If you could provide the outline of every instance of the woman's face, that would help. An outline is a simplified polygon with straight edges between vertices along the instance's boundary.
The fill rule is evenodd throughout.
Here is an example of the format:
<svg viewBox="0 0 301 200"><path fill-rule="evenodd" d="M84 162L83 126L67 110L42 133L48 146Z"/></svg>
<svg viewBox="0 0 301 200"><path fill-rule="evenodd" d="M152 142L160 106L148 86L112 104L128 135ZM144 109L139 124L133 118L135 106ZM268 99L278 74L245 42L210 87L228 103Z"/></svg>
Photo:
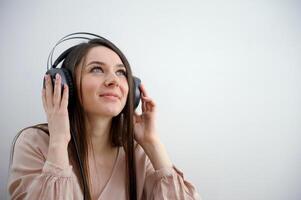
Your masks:
<svg viewBox="0 0 301 200"><path fill-rule="evenodd" d="M76 71L77 83L77 88L80 89L80 78L82 81L82 102L85 113L89 116L107 116L111 117L116 116L120 113L125 106L129 89L126 74L126 69L118 55L112 50L106 47L102 46L98 46L90 49L87 54L83 64L83 69L79 66Z"/></svg>

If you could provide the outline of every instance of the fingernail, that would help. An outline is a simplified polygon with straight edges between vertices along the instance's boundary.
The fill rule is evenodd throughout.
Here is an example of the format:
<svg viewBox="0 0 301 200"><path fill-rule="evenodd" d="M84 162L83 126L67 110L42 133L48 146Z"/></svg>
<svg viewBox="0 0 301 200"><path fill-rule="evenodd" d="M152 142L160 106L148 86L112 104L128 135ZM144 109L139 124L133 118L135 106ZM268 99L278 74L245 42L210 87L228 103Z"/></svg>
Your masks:
<svg viewBox="0 0 301 200"><path fill-rule="evenodd" d="M57 73L55 77L57 78L55 79L59 79L59 77L60 77L58 73Z"/></svg>
<svg viewBox="0 0 301 200"><path fill-rule="evenodd" d="M46 73L45 78L46 82L49 82L49 75L47 74Z"/></svg>

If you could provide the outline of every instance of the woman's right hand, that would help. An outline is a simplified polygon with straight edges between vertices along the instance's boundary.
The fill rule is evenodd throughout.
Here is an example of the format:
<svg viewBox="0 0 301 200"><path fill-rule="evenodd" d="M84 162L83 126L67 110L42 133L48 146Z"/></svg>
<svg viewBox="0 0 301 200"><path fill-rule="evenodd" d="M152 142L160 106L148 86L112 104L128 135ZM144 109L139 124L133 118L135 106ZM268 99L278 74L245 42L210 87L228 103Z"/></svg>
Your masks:
<svg viewBox="0 0 301 200"><path fill-rule="evenodd" d="M63 93L61 96L61 77L57 72L54 85L54 92L53 88L50 75L45 75L45 87L42 91L42 97L43 105L47 118L50 137L50 142L69 145L68 144L71 138L70 134L70 130L68 110L68 99L69 91L67 84L64 85Z"/></svg>

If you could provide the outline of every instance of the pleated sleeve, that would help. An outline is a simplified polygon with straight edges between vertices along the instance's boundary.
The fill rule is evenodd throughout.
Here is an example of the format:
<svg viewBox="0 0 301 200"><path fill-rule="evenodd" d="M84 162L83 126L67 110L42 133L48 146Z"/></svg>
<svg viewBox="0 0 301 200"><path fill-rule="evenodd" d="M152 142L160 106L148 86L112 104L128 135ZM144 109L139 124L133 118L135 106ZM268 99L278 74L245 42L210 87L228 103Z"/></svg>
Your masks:
<svg viewBox="0 0 301 200"><path fill-rule="evenodd" d="M174 166L157 170L154 169L149 159L147 159L146 170L146 175L144 189L144 195L145 199L150 200L202 200L196 189L190 182L185 179L183 173L178 169Z"/></svg>
<svg viewBox="0 0 301 200"><path fill-rule="evenodd" d="M74 193L74 178L72 175L72 167L70 164L68 167L62 168L53 164L46 160L48 151L49 137L48 135L40 130L32 128L29 128L22 132L16 142L14 148L8 183L8 189L11 200L24 199L28 200L39 199L55 200L62 199L82 199Z"/></svg>

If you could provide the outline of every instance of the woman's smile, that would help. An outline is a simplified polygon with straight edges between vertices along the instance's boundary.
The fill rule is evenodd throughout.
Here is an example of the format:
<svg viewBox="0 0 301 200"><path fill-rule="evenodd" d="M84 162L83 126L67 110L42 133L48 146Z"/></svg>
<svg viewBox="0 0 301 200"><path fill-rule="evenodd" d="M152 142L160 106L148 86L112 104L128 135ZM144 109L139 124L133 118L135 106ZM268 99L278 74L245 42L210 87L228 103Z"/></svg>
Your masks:
<svg viewBox="0 0 301 200"><path fill-rule="evenodd" d="M118 94L111 92L106 92L99 95L99 96L104 99L107 100L111 101L115 101L120 100L120 98Z"/></svg>

